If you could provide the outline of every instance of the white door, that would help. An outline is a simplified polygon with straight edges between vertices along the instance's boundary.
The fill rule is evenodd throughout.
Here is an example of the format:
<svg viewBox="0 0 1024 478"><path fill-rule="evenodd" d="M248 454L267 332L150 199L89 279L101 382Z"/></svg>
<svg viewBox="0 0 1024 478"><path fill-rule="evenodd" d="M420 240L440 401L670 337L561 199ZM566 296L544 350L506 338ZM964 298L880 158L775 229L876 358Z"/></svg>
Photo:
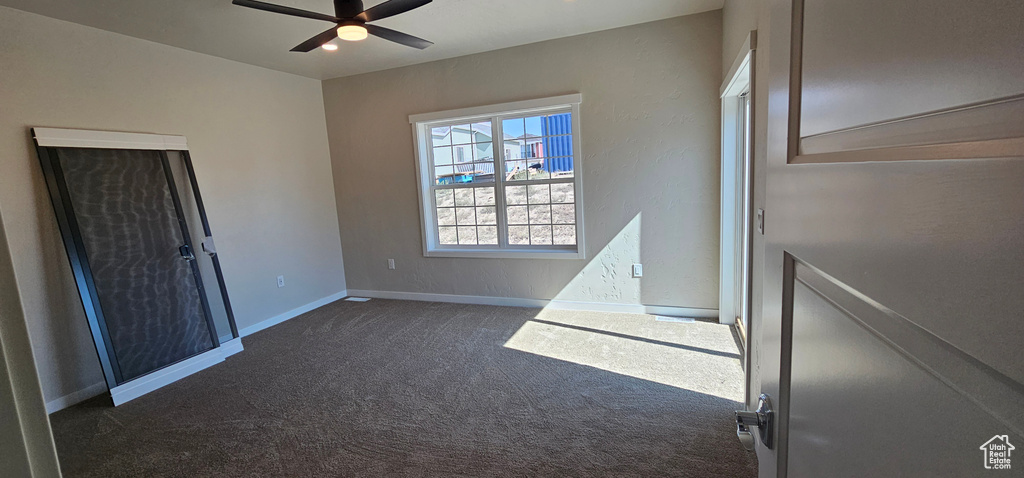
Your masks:
<svg viewBox="0 0 1024 478"><path fill-rule="evenodd" d="M769 48L768 156L765 217L765 271L762 338L761 391L770 395L776 412L773 447L757 445L762 478L1024 476L1024 0L772 0Z"/></svg>

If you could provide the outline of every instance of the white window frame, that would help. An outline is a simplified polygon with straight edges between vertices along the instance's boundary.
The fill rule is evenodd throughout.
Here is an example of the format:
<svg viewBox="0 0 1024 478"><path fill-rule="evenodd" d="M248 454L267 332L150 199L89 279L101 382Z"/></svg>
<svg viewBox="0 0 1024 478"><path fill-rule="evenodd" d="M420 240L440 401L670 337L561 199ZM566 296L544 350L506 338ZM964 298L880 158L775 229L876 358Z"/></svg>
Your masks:
<svg viewBox="0 0 1024 478"><path fill-rule="evenodd" d="M582 99L580 93L562 96L413 115L408 118L413 128L424 257L551 259L585 259L583 192L582 183L582 154L580 134L580 106ZM516 116L560 112L572 112L573 176L576 216L576 245L508 245L507 240L507 210L505 206L504 188L509 185L522 186L539 184L562 183L567 181L549 179L505 182L501 174L504 169L504 146L501 117ZM439 242L434 200L435 180L431 166L431 127L441 124L480 122L484 120L491 120L495 157L495 183L467 183L464 187L495 187L495 205L497 213L498 245L443 245Z"/></svg>

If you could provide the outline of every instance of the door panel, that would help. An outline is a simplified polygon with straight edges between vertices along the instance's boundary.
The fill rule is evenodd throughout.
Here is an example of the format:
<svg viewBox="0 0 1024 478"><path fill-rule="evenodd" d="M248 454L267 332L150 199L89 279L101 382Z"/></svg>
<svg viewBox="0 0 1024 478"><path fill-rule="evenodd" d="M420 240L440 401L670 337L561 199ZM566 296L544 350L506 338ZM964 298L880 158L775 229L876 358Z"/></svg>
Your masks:
<svg viewBox="0 0 1024 478"><path fill-rule="evenodd" d="M103 319L121 376L119 384L214 347L191 265L182 256L179 249L185 243L159 152L151 151L60 148L57 153L103 313Z"/></svg>
<svg viewBox="0 0 1024 478"><path fill-rule="evenodd" d="M1024 71L1024 63L1018 61L1024 44L1024 3L1019 0L899 0L860 0L854 1L804 0L803 31L801 136L808 136L939 110L987 101L1019 94Z"/></svg>
<svg viewBox="0 0 1024 478"><path fill-rule="evenodd" d="M973 476L982 472L980 446L995 435L1020 430L1020 413L1012 405L1020 393L1001 375L897 315L799 261L793 268L793 335L789 433L789 475L795 478L887 476Z"/></svg>
<svg viewBox="0 0 1024 478"><path fill-rule="evenodd" d="M1007 287L1021 282L1024 259L1024 245L1024 222L1022 218L1024 161L1011 159L963 161L904 161L864 164L812 164L788 166L786 175L779 178L778 187L788 193L779 196L772 209L787 211L776 217L774 239L786 245L787 251L834 276L855 289L1017 381L1024 382L1024 361L1007 359L1019 356L1024 339L1024 327L1020 327L1024 305L1024 294L1011 292Z"/></svg>
<svg viewBox="0 0 1024 478"><path fill-rule="evenodd" d="M192 185L184 153L179 151L167 151L168 163L170 168L193 243L196 247L195 256L195 264L199 269L212 320L220 342L231 340L236 334L229 301L225 290L218 286L221 282L215 259L216 254L212 239L206 232L208 224L204 219L197 188Z"/></svg>
<svg viewBox="0 0 1024 478"><path fill-rule="evenodd" d="M985 473L981 446L997 434L1016 444L1024 443L1024 356L1020 352L1024 337L1024 129L1023 3L1016 1L912 0L908 1L774 0L771 21L765 247L761 378L763 391L778 398L777 448L758 447L763 476L977 476Z"/></svg>

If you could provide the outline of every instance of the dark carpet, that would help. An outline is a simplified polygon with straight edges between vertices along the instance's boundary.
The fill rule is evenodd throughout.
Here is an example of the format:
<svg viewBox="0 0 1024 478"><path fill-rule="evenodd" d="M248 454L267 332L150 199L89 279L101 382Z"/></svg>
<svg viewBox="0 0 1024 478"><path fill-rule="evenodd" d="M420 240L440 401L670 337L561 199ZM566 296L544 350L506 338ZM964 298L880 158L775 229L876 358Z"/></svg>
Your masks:
<svg viewBox="0 0 1024 478"><path fill-rule="evenodd" d="M244 339L245 351L213 367L119 407L111 408L109 398L98 397L50 416L64 473L68 477L459 476L611 476L756 477L756 457L742 449L736 438L733 413L742 398L742 374L737 349L728 327L706 322L684 323L656 322L652 316L551 311L535 309L376 300L366 303L339 301Z"/></svg>

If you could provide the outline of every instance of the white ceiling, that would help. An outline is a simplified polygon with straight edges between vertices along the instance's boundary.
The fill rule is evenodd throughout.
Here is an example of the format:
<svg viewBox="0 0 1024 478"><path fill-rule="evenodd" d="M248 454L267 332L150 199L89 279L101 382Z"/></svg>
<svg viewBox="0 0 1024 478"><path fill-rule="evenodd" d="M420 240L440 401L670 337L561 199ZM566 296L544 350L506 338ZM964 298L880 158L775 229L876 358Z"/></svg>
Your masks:
<svg viewBox="0 0 1024 478"><path fill-rule="evenodd" d="M379 21L379 25L433 41L435 45L421 51L373 37L358 43L344 42L336 53L318 49L308 53L292 53L291 48L330 27L329 23L264 12L232 5L230 0L0 0L1 5L220 57L319 79L340 77L460 56L712 10L722 8L723 0L437 0L411 12ZM266 0L271 2L333 15L332 0ZM382 0L363 0L366 7L378 4Z"/></svg>

